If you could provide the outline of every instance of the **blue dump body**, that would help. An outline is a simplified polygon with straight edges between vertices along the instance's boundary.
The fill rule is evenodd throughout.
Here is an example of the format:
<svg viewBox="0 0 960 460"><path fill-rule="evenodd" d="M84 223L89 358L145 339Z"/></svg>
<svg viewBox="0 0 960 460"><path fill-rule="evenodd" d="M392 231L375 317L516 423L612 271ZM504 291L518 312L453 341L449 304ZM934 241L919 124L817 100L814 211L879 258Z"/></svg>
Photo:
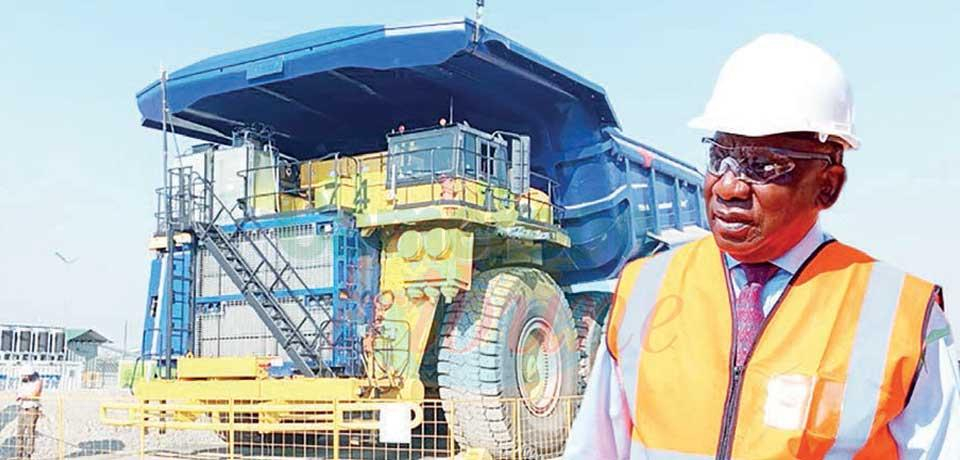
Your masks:
<svg viewBox="0 0 960 460"><path fill-rule="evenodd" d="M560 183L554 199L565 209L561 222L573 241L571 249L551 249L544 264L565 285L613 279L626 262L676 242L704 225L701 191L703 177L694 167L624 136L604 89L498 33L465 19L412 26L390 27L379 25L326 29L206 59L169 75L167 94L176 133L220 143L230 143L233 130L255 124L267 125L275 132L274 141L281 152L304 160L335 152L349 154L386 149L385 134L400 125L411 127L434 126L443 116L488 132L499 130L528 135L532 138L531 169ZM159 81L137 94L144 126L161 127L161 95Z"/></svg>

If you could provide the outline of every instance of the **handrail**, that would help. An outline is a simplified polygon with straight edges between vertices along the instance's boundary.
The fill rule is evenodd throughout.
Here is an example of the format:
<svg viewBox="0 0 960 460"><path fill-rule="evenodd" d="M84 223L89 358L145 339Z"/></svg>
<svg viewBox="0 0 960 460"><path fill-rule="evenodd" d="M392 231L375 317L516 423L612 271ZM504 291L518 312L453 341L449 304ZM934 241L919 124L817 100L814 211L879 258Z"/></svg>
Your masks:
<svg viewBox="0 0 960 460"><path fill-rule="evenodd" d="M529 192L520 194L510 190L509 177L498 177L496 181L491 180L497 171L508 172L511 165L508 159L482 155L476 148L440 146L398 152L386 152L368 159L387 161L384 183L367 184L381 186L387 191L393 191L390 199L396 199L397 184L402 185L409 180L420 180L435 186L441 178L465 181L491 190L495 187L504 189L506 196L496 197L515 208L528 220L544 222L542 218L534 216L534 206L539 205L551 208L551 220L547 224L556 225L566 209L554 201L559 183L548 176L529 170L529 188L546 193L547 199L539 199ZM341 193L346 189L358 190L356 179L362 178L364 174L362 161L356 157L334 152L318 159L285 161L286 166L298 168L303 173L303 167L333 159L333 195L330 205L339 212L345 208ZM274 212L282 212L279 200L280 195L298 196L307 200L306 209L316 209L314 178L308 175L307 181L310 185L296 187L286 188L280 186L275 190L259 193L254 190L243 196L240 200L247 205L244 215L248 215L259 199L274 198ZM400 163L407 157L429 153L428 166L407 177L400 177ZM246 179L263 171L275 171L280 165L272 164L248 168L238 172L238 176ZM341 174L342 168L341 160L350 162L353 166L348 168L354 180L349 180ZM430 201L406 202L402 204L437 203L441 200L431 186ZM449 167L438 171L437 165L440 156L445 156ZM461 187L459 201L467 203L464 197L467 188ZM466 164L469 154L472 166L469 171ZM306 167L306 173L312 175L313 167ZM488 210L493 210L491 200L487 205ZM487 162L486 168L479 163Z"/></svg>
<svg viewBox="0 0 960 460"><path fill-rule="evenodd" d="M488 157L481 158L481 153L469 148L441 146L397 152L389 152L384 155L389 160L411 155L417 155L426 152L430 154L429 169L417 172L416 177L424 179L429 175L431 184L436 184L435 179L439 177L462 180L485 187L490 191L494 182L487 180L502 163L504 172L509 171L510 162L504 158ZM509 189L509 178L505 177L500 179L507 194L506 200L519 204L518 199L527 202L527 219L535 220L531 205L535 203L550 207L553 211L553 219L549 223L555 225L565 209L553 201L554 191L559 183L544 175L531 171L529 177L539 179L547 184L546 191L531 186L530 189L539 190L547 194L547 201L534 198L532 193L517 194ZM387 178L383 186L387 188L396 188L396 182L402 183L412 179L406 178L397 178L397 163L388 163ZM466 161L468 153L474 156L475 161L489 161L486 174L482 173L481 167L475 167L472 174L467 172ZM450 168L437 171L435 158L439 154L447 154L452 151L450 158ZM431 201L436 203L437 199L431 189ZM461 194L466 190L462 189Z"/></svg>

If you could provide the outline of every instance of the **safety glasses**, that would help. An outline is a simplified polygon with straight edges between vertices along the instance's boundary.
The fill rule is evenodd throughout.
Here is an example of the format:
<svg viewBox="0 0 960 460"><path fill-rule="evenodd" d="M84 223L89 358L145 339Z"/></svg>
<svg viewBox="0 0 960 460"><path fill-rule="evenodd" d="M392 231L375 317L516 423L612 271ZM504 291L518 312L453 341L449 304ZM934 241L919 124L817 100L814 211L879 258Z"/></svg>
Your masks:
<svg viewBox="0 0 960 460"><path fill-rule="evenodd" d="M708 146L708 166L707 170L711 175L722 176L728 169L739 177L738 178L749 183L761 185L766 184L789 173L795 169L796 165L794 160L817 160L826 161L829 165L834 163L830 155L798 151L780 148L759 146L738 146L734 147L722 145L712 138L704 137L701 141Z"/></svg>

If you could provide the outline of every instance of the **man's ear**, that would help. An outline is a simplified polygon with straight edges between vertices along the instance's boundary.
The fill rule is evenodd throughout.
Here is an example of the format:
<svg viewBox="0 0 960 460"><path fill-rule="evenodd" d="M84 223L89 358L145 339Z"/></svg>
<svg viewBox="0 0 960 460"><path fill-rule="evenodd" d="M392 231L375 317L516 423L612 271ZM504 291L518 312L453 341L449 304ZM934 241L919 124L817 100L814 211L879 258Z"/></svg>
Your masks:
<svg viewBox="0 0 960 460"><path fill-rule="evenodd" d="M846 181L846 168L841 164L832 164L820 172L820 184L816 199L818 206L822 209L827 209L833 206L838 200Z"/></svg>

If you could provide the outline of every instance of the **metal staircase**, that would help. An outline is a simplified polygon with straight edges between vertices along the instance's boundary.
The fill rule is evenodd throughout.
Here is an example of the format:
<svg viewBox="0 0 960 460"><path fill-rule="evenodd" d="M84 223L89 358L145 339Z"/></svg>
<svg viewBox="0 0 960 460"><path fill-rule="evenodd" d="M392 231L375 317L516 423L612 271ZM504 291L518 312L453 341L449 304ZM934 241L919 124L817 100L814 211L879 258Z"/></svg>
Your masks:
<svg viewBox="0 0 960 460"><path fill-rule="evenodd" d="M215 193L211 183L188 168L175 168L170 170L171 178L169 196L174 203L168 216L173 227L193 234L198 242L208 250L271 333L297 369L306 377L331 376L335 374L324 361L324 353L332 354L334 349L330 312L323 311L326 317L319 323L307 308L302 298L314 294L297 272L267 231L258 226L257 221L244 218L239 219L235 216L243 207L242 201L228 207ZM293 319L276 296L282 292L294 300L296 316L303 318L298 321ZM232 224L230 232L216 224L225 215ZM241 252L240 243L253 250ZM250 233L255 233L263 238L252 239ZM273 262L264 252L269 253L277 259Z"/></svg>

